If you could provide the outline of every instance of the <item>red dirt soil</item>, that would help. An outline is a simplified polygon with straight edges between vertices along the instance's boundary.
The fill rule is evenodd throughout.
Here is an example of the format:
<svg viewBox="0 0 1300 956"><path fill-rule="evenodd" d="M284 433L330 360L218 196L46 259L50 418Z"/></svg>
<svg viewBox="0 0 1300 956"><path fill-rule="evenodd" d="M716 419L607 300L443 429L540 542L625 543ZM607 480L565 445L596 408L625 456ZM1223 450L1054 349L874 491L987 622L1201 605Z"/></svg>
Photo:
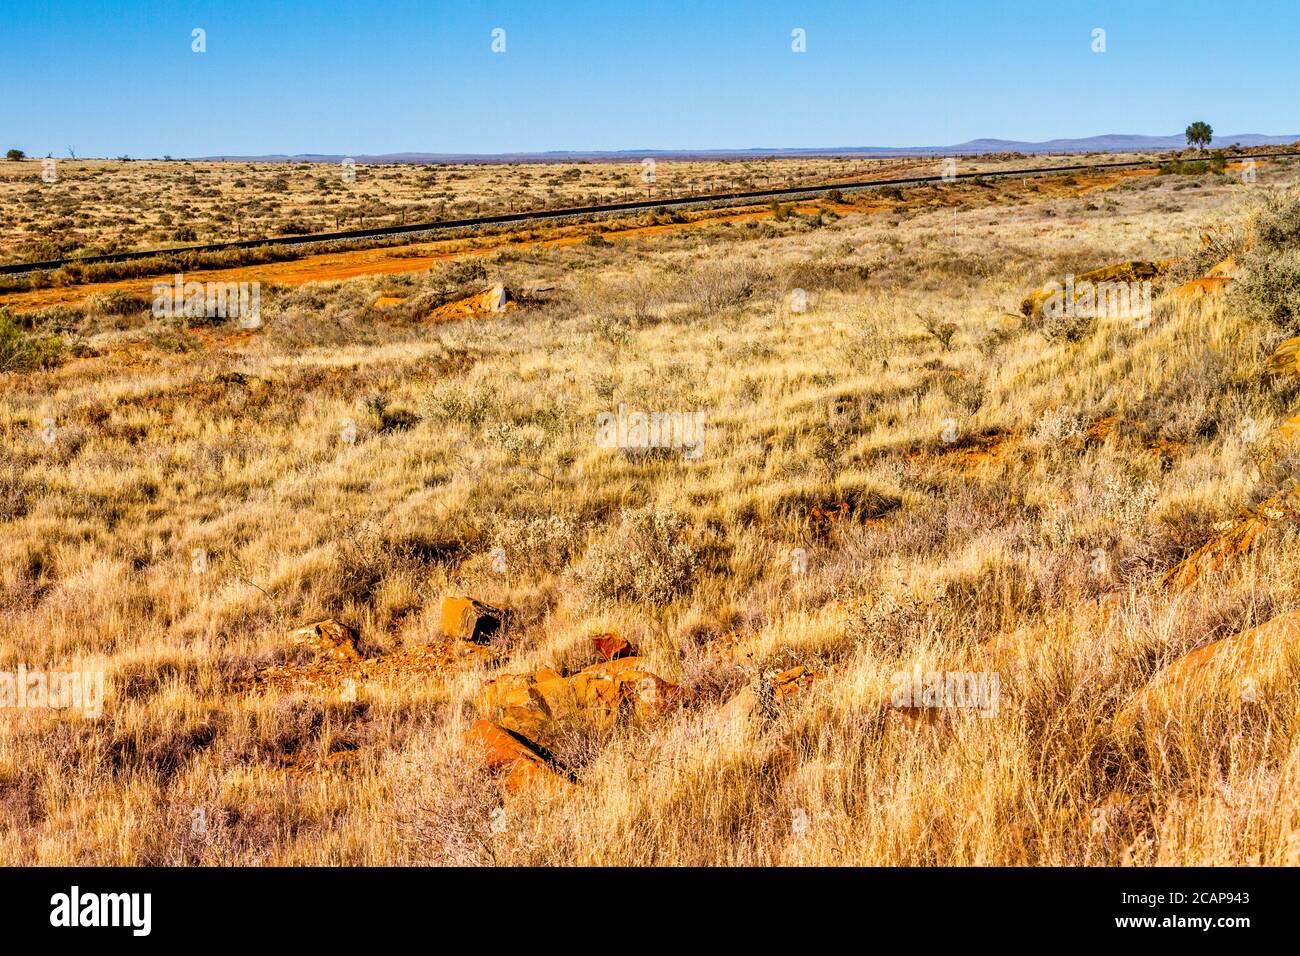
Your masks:
<svg viewBox="0 0 1300 956"><path fill-rule="evenodd" d="M591 225L559 227L552 238L521 240L517 233L505 233L479 239L448 239L398 246L316 254L293 260L232 268L195 270L187 273L187 281L210 282L258 282L287 286L346 280L368 275L419 272L450 259L487 255L506 246L517 248L570 246L583 242L596 228ZM21 311L31 311L58 305L77 306L96 294L119 291L152 300L154 284L168 281L167 275L37 289L0 295L0 304ZM766 219L773 215L767 206L755 206L705 211L686 221L630 227L599 232L606 240L616 241L722 223ZM795 204L795 211L808 215L822 208L840 215L879 212L906 206L929 206L934 201L918 197L916 201L886 204L817 202ZM1073 184L1058 191L1062 194L1080 195L1113 186L1134 176L1155 174L1153 169L1075 175ZM1041 181L1040 194L1056 192L1051 176ZM1002 182L1014 189L1020 180L1007 180Z"/></svg>

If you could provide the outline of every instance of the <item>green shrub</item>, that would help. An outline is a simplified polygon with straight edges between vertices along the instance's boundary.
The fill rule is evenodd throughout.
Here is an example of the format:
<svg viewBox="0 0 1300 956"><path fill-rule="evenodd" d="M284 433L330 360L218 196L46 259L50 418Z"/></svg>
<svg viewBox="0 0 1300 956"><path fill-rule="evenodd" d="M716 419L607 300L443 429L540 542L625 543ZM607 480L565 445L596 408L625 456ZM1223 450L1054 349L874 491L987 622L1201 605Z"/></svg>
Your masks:
<svg viewBox="0 0 1300 956"><path fill-rule="evenodd" d="M31 335L24 332L10 314L0 311L0 372L9 372L51 368L61 363L66 354L66 344L58 335Z"/></svg>
<svg viewBox="0 0 1300 956"><path fill-rule="evenodd" d="M119 289L93 294L87 301L85 308L87 314L96 314L106 316L127 316L150 310L152 303Z"/></svg>
<svg viewBox="0 0 1300 956"><path fill-rule="evenodd" d="M1221 154L1217 153L1206 159L1166 162L1159 165L1159 175L1204 175L1209 173L1222 174L1226 168L1226 158Z"/></svg>
<svg viewBox="0 0 1300 956"><path fill-rule="evenodd" d="M1231 300L1250 318L1274 324L1295 332L1300 332L1300 248L1291 248L1266 255L1258 254L1253 250L1238 282L1234 283Z"/></svg>
<svg viewBox="0 0 1300 956"><path fill-rule="evenodd" d="M577 576L586 586L591 603L629 601L652 605L665 605L689 590L700 562L699 552L688 540L688 523L685 516L673 510L647 507L624 512L621 525L611 537L593 546L577 569Z"/></svg>
<svg viewBox="0 0 1300 956"><path fill-rule="evenodd" d="M1261 250L1274 251L1282 249L1300 247L1300 201L1292 200L1280 200L1273 198L1256 217L1254 222L1255 248Z"/></svg>
<svg viewBox="0 0 1300 956"><path fill-rule="evenodd" d="M1294 333L1300 330L1300 199L1273 197L1255 217L1253 224L1255 241L1251 249L1241 259L1241 274L1232 287L1231 303L1251 319L1271 323Z"/></svg>

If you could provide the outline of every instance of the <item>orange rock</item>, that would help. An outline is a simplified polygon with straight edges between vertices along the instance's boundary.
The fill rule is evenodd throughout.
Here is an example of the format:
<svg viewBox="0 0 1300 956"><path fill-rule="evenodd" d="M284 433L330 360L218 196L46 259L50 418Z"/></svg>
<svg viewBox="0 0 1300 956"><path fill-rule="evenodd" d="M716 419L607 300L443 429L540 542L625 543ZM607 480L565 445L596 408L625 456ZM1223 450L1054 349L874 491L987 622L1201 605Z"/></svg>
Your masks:
<svg viewBox="0 0 1300 956"><path fill-rule="evenodd" d="M526 739L489 721L480 719L475 721L465 733L465 740L477 753L489 769L495 770L512 767L516 762L525 761L544 765L545 761Z"/></svg>
<svg viewBox="0 0 1300 956"><path fill-rule="evenodd" d="M540 739L545 732L550 721L550 715L540 707L529 705L524 706L512 705L501 708L499 719L500 723L505 729L531 739Z"/></svg>
<svg viewBox="0 0 1300 956"><path fill-rule="evenodd" d="M1088 286L1103 282L1128 282L1153 280L1168 270L1170 259L1160 262L1131 261L1118 263L1082 273L1074 277L1075 289L1082 290ZM1043 287L1027 296L1021 303L1021 313L1028 318L1038 319L1042 317L1045 304L1062 294L1064 290L1060 281Z"/></svg>
<svg viewBox="0 0 1300 956"><path fill-rule="evenodd" d="M546 741L555 728L555 721L579 715L604 725L629 712L640 718L652 718L688 701L689 694L682 688L638 667L641 658L625 657L595 664L567 679L548 667L529 674L502 675L487 682L475 697L474 704L484 723L495 721L498 726L525 739Z"/></svg>
<svg viewBox="0 0 1300 956"><path fill-rule="evenodd" d="M611 717L617 713L620 698L617 684L613 676L605 674L590 674L583 672L573 676L569 681L578 706L598 716Z"/></svg>
<svg viewBox="0 0 1300 956"><path fill-rule="evenodd" d="M482 717L498 721L509 729L535 739L543 739L551 721L569 714L575 709L576 700L568 682L552 669L544 667L532 673L501 675L485 683L474 699L475 709Z"/></svg>
<svg viewBox="0 0 1300 956"><path fill-rule="evenodd" d="M606 720L614 719L626 706L639 717L648 718L658 716L668 709L685 703L689 696L684 689L642 669L640 657L625 657L588 666L568 680L578 704L599 719Z"/></svg>
<svg viewBox="0 0 1300 956"><path fill-rule="evenodd" d="M574 784L546 766L526 761L519 761L511 768L502 781L502 786L511 793L532 792L540 792L550 795L562 795L574 790Z"/></svg>
<svg viewBox="0 0 1300 956"><path fill-rule="evenodd" d="M485 644L500 630L505 616L504 612L471 598L448 596L443 599L441 610L441 625L443 634L454 639L467 640Z"/></svg>
<svg viewBox="0 0 1300 956"><path fill-rule="evenodd" d="M1295 441L1300 434L1300 414L1289 418L1285 421L1275 430L1275 434L1284 442L1289 443Z"/></svg>
<svg viewBox="0 0 1300 956"><path fill-rule="evenodd" d="M1218 263L1206 273L1206 277L1235 277L1237 273L1238 269L1237 261L1235 255L1229 255Z"/></svg>
<svg viewBox="0 0 1300 956"><path fill-rule="evenodd" d="M1182 702L1227 694L1244 701L1247 695L1265 684L1287 676L1290 660L1300 654L1300 610L1278 616L1259 626L1213 642L1188 653L1161 670L1127 702L1116 717L1117 728L1128 731L1142 715L1164 720L1177 710Z"/></svg>
<svg viewBox="0 0 1300 956"><path fill-rule="evenodd" d="M1296 377L1300 377L1300 337L1289 339L1281 343L1266 362L1266 369L1274 374Z"/></svg>
<svg viewBox="0 0 1300 956"><path fill-rule="evenodd" d="M1229 284L1233 281L1232 277L1224 275L1218 275L1194 279L1173 290L1170 294L1174 300L1185 302L1221 296L1226 292Z"/></svg>
<svg viewBox="0 0 1300 956"><path fill-rule="evenodd" d="M532 675L502 675L485 683L474 699L475 708L480 715L489 717L502 708L509 706L531 706L534 702L531 690L533 683Z"/></svg>
<svg viewBox="0 0 1300 956"><path fill-rule="evenodd" d="M772 677L769 682L778 703L798 695L806 688L810 686L820 675L809 672L805 667L800 665L788 669Z"/></svg>
<svg viewBox="0 0 1300 956"><path fill-rule="evenodd" d="M822 535L827 534L839 523L847 519L849 512L849 506L847 501L824 505L814 505L810 508L806 519L810 530L815 533Z"/></svg>
<svg viewBox="0 0 1300 956"><path fill-rule="evenodd" d="M554 676L541 676L544 672L538 672L538 678L532 688L533 692L541 701L550 716L555 719L560 719L570 714L577 709L578 700L570 681L549 670L548 674Z"/></svg>
<svg viewBox="0 0 1300 956"><path fill-rule="evenodd" d="M1257 504L1235 521L1228 521L1217 527L1214 536L1197 550L1166 572L1161 583L1177 591L1193 587L1205 574L1219 571L1249 550L1257 538L1273 524L1283 519L1300 513L1300 485L1293 482Z"/></svg>
<svg viewBox="0 0 1300 956"><path fill-rule="evenodd" d="M489 769L507 771L502 781L503 788L513 792L536 789L557 793L572 789L572 784L558 774L527 740L521 736L486 720L478 720L466 731L465 740L476 751Z"/></svg>
<svg viewBox="0 0 1300 956"><path fill-rule="evenodd" d="M355 629L334 619L327 619L306 625L291 632L290 637L297 642L313 648L318 654L338 660L358 661L362 658L357 647L358 633Z"/></svg>
<svg viewBox="0 0 1300 956"><path fill-rule="evenodd" d="M1086 442L1099 443L1103 442L1111 435L1119 421L1119 416L1109 416L1093 423L1086 431L1084 436Z"/></svg>
<svg viewBox="0 0 1300 956"><path fill-rule="evenodd" d="M632 656L635 652L631 644L625 638L613 633L599 634L592 637L592 642L596 650L605 661L628 656Z"/></svg>
<svg viewBox="0 0 1300 956"><path fill-rule="evenodd" d="M590 665L578 673L582 675L588 675L600 677L611 678L624 671L640 669L642 658L638 656L629 656Z"/></svg>
<svg viewBox="0 0 1300 956"><path fill-rule="evenodd" d="M687 692L679 686L671 683L650 672L629 669L620 673L615 679L617 696L620 704L629 704L636 717L643 719L651 719L659 717L668 710L685 704L689 698Z"/></svg>
<svg viewBox="0 0 1300 956"><path fill-rule="evenodd" d="M619 710L620 694L616 679L621 672L638 670L640 662L639 657L625 657L592 665L569 678L569 683L578 704L583 708L611 714Z"/></svg>
<svg viewBox="0 0 1300 956"><path fill-rule="evenodd" d="M437 322L444 322L504 313L517 309L519 304L510 290L499 284L482 291L463 298L447 302L434 309L427 317L426 321Z"/></svg>
<svg viewBox="0 0 1300 956"><path fill-rule="evenodd" d="M481 296L481 307L485 312L498 313L507 311L508 304L512 302L514 298L509 292L504 285L498 283L483 292Z"/></svg>

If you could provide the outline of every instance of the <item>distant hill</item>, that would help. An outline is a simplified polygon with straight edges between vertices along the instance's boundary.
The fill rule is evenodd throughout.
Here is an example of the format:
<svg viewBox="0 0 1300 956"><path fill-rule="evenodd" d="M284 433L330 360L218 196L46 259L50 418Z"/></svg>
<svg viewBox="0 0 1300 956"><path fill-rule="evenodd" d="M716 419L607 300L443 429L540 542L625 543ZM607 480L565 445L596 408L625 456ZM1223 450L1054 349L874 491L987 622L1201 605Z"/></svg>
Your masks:
<svg viewBox="0 0 1300 956"><path fill-rule="evenodd" d="M1186 135L1155 136L1124 134L1107 134L1086 138L1058 139L1035 143L993 139L978 139L948 147L950 151L976 153L1014 151L1030 153L1053 152L1107 152L1152 151L1186 148ZM1212 146L1221 147L1236 145L1243 147L1277 145L1290 145L1300 140L1300 136L1272 136L1250 133L1215 137Z"/></svg>
<svg viewBox="0 0 1300 956"><path fill-rule="evenodd" d="M813 148L677 149L575 150L491 154L412 152L349 156L345 154L283 154L189 157L207 161L337 163L351 157L358 164L427 163L634 162L644 158L715 160L781 157L951 155L1007 152L1038 153L1141 152L1185 148L1186 142L1184 135L1155 136L1131 134L1107 134L1083 138L1059 139L1037 142L984 138L947 146L880 147L870 146L849 146ZM1289 145L1300 141L1300 135L1276 136L1248 133L1214 137L1214 147Z"/></svg>

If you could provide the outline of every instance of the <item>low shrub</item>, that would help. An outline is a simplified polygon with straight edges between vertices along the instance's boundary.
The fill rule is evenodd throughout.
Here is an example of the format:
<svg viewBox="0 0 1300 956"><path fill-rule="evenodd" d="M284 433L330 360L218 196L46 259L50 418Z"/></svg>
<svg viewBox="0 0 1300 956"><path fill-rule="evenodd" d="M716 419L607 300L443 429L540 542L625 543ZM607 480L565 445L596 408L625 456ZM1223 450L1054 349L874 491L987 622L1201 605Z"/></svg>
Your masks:
<svg viewBox="0 0 1300 956"><path fill-rule="evenodd" d="M66 355L67 347L62 337L51 334L29 334L24 332L9 313L0 311L0 372L24 371L53 368L62 362Z"/></svg>
<svg viewBox="0 0 1300 956"><path fill-rule="evenodd" d="M594 545L576 571L577 577L586 586L591 603L629 601L652 605L667 604L690 590L700 562L700 554L688 537L689 526L686 516L673 510L648 506L640 509L624 511L619 528L605 540Z"/></svg>

